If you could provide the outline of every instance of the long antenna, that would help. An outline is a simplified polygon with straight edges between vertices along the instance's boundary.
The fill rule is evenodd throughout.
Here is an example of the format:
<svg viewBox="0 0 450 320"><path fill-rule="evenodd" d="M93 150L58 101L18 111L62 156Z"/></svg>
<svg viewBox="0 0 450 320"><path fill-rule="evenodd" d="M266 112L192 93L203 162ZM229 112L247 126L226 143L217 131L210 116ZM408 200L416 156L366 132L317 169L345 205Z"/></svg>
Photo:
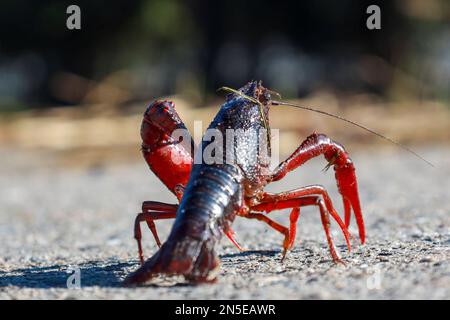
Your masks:
<svg viewBox="0 0 450 320"><path fill-rule="evenodd" d="M261 103L257 100L247 95L246 95L240 91L224 86L219 88L215 91L226 91L234 93L256 104L261 105Z"/></svg>
<svg viewBox="0 0 450 320"><path fill-rule="evenodd" d="M218 89L216 90L219 91L226 91L234 93L258 105L261 118L265 129L267 133L267 141L270 147L271 140L270 131L270 130L268 126L267 120L265 116L264 117L263 105L261 102L256 99L253 98L246 95L240 91L225 86ZM277 95L281 98L279 94Z"/></svg>
<svg viewBox="0 0 450 320"><path fill-rule="evenodd" d="M375 135L391 143L396 145L401 148L412 154L432 167L434 167L434 165L412 150L405 146L395 141L390 138L378 133L373 130L348 119L344 118L341 116L324 111L309 107L302 106L286 102L278 101L271 101L272 105L282 105L294 107L326 115L346 122L358 127Z"/></svg>

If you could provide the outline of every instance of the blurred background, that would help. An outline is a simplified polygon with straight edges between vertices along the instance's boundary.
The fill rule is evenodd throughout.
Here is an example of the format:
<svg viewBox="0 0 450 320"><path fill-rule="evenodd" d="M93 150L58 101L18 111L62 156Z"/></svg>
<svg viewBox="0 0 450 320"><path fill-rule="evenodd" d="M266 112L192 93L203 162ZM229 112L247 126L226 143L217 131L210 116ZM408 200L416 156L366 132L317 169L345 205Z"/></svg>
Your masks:
<svg viewBox="0 0 450 320"><path fill-rule="evenodd" d="M163 96L175 100L179 112L190 129L194 120L205 120L205 128L223 101L223 93L215 92L220 86L240 87L252 79L261 79L265 86L281 94L284 99L346 116L408 145L446 143L450 142L450 2L445 0L341 1L251 1L161 0L112 1L3 0L0 12L0 147L14 165L24 157L13 157L15 151L30 152L33 157L51 154L56 163L98 165L131 160L141 160L139 152L141 115L150 101ZM346 145L364 146L387 145L373 136L336 120L294 109L280 107L272 112L271 127L281 129L281 152L287 153L297 146L303 138L314 130L326 133ZM81 30L67 30L66 25L66 7L76 3L81 9ZM369 30L366 26L367 8L372 3L381 7L381 30ZM24 165L29 167L34 162L25 156Z"/></svg>
<svg viewBox="0 0 450 320"><path fill-rule="evenodd" d="M279 299L414 298L449 299L450 182L450 0L309 0L260 1L208 0L0 0L0 299L81 298L184 298L257 299L275 297ZM137 250L133 234L134 219L144 199L175 203L175 198L149 169L140 152L140 128L145 108L156 98L172 99L188 128L192 129L194 120L202 120L205 130L224 101L224 93L215 91L222 86L240 88L252 79L263 81L263 85L281 94L282 99L347 117L409 147L437 166L433 169L405 151L365 131L338 120L291 107L272 107L270 114L270 127L280 130L280 160L291 154L312 131L322 132L344 145L355 163L368 238L366 248L356 247L348 256L338 226L332 228L349 268L332 268L316 207L303 208L296 247L283 266L277 253L283 240L279 234L257 220L237 219L233 226L243 247L264 252L238 255L228 240L223 240L219 254L231 253L224 257L224 284L214 288L171 285L147 290L117 290L116 284L137 265ZM326 161L320 157L266 189L275 193L318 183L327 189L340 214L343 210L333 171L321 173ZM81 266L83 290L65 290L68 266ZM81 31L66 28L67 6L74 4L81 8ZM381 8L381 30L369 30L366 25L368 6L375 4ZM157 251L156 245L146 226L142 225L145 258ZM379 269L384 280L382 290L369 288L369 275ZM157 221L161 239L167 238L173 220ZM281 224L289 225L288 210L270 215ZM350 233L358 234L352 222Z"/></svg>

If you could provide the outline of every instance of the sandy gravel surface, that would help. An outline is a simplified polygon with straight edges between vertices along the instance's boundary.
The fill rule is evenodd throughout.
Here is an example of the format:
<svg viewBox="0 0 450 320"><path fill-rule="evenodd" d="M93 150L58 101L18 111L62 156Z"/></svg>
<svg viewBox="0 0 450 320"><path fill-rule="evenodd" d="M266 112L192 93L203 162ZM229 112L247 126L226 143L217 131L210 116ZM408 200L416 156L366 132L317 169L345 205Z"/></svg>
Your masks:
<svg viewBox="0 0 450 320"><path fill-rule="evenodd" d="M355 244L352 252L348 255L337 226L333 225L333 232L347 266L336 265L331 262L317 209L311 208L302 209L297 244L284 263L280 263L281 236L259 222L237 218L234 225L238 239L247 250L244 254L237 252L227 239L223 239L218 250L221 256L222 268L219 282L215 285L189 286L172 280L158 279L147 287L128 289L119 285L124 276L138 266L136 245L132 235L133 220L143 200L175 201L173 197L149 171L144 163L107 167L97 166L90 169L66 169L36 164L31 168L24 165L30 160L29 155L0 149L0 299L120 299L124 298L141 299L198 299L314 299L318 298L347 299L415 299L450 299L450 148L436 146L417 150L438 167L433 169L404 152L393 149L356 153L352 156L356 164L367 231L367 244L362 247ZM281 182L271 185L269 189L275 191L287 190L298 186L319 183L328 188L338 210L342 214L341 202L336 189L332 170L324 174L320 171L325 164L323 160L314 160L303 168L289 175ZM71 266L80 268L82 289L66 288L67 270ZM146 256L156 251L156 247L147 229L143 227ZM163 239L167 236L171 222L165 221L157 224ZM287 210L270 214L275 220L287 224ZM353 223L351 230L356 236L356 229Z"/></svg>

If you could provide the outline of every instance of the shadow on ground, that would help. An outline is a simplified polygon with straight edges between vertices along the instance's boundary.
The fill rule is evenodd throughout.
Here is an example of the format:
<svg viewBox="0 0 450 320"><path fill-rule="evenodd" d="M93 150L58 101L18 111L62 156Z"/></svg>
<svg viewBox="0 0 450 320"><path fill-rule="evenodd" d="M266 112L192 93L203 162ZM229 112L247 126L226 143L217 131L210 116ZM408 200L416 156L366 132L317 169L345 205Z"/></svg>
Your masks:
<svg viewBox="0 0 450 320"><path fill-rule="evenodd" d="M242 257L255 255L268 256L268 257L273 256L279 255L281 251L279 250L246 250L246 251L235 253L226 254L220 255L220 258L229 258Z"/></svg>
<svg viewBox="0 0 450 320"><path fill-rule="evenodd" d="M76 274L72 271L70 271L71 265L54 265L45 267L33 267L18 269L8 272L0 271L0 287L13 286L25 288L67 288L67 283L69 276ZM83 287L97 286L108 287L120 287L121 277L128 273L127 268L135 266L134 262L119 263L115 262L108 263L104 261L89 261L76 266L80 271L80 279Z"/></svg>
<svg viewBox="0 0 450 320"><path fill-rule="evenodd" d="M55 265L46 267L36 266L31 266L27 268L18 269L7 272L0 270L0 288L4 287L13 286L24 288L40 288L44 289L53 288L67 288L68 279L74 274L73 265ZM121 283L123 279L131 270L136 268L137 262L127 262L119 263L116 261L89 261L75 266L80 269L80 279L82 287L90 287L94 286L109 287L121 287ZM221 259L243 257L253 255L266 256L271 257L279 254L279 251L263 250L249 250L240 253L226 254L220 255ZM176 283L177 286L190 285L186 283ZM150 286L160 286L157 284L150 284Z"/></svg>

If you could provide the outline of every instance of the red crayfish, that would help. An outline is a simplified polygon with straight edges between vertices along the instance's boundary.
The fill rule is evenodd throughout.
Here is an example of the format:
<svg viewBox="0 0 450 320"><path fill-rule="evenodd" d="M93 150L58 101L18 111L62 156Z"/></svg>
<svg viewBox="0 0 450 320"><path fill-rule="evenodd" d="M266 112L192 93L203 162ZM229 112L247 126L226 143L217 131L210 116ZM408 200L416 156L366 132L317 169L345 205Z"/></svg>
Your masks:
<svg viewBox="0 0 450 320"><path fill-rule="evenodd" d="M272 99L273 92L263 87L260 82L253 81L238 90L230 89L225 102L207 130L213 130L232 142L220 151L215 150L213 154L215 161L195 163L193 155L194 144L192 138L182 144L172 134L177 129L187 129L176 112L174 104L168 101L155 101L146 110L141 128L143 156L151 169L180 201L180 205L149 201L143 202L142 211L135 220L135 237L138 243L141 267L125 279L126 286L140 284L159 274L180 275L193 282L209 282L215 280L219 267L219 260L214 248L223 233L239 247L233 237L231 226L235 216L261 220L284 235L283 258L295 241L296 225L302 206L318 206L319 212L331 255L335 262L341 261L330 234L330 216L336 221L343 233L349 250L350 246L348 228L352 210L355 215L361 243L365 243L365 231L359 198L354 165L344 147L322 134L313 133L285 160L274 170L270 171L270 144L269 109L275 105L290 105ZM339 217L326 190L321 185L313 185L279 193L268 193L263 190L267 184L277 181L309 160L320 155L324 156L329 166L333 166L339 191L343 199L345 223ZM142 255L140 221L147 223L159 247L159 251L145 262ZM166 242L161 245L153 220L176 218ZM265 213L291 207L289 229L270 219ZM204 137L197 151L201 157L212 142ZM257 136L242 134L230 138L231 132L237 130L245 133L250 131L265 132ZM260 144L267 146L268 152L261 152Z"/></svg>

